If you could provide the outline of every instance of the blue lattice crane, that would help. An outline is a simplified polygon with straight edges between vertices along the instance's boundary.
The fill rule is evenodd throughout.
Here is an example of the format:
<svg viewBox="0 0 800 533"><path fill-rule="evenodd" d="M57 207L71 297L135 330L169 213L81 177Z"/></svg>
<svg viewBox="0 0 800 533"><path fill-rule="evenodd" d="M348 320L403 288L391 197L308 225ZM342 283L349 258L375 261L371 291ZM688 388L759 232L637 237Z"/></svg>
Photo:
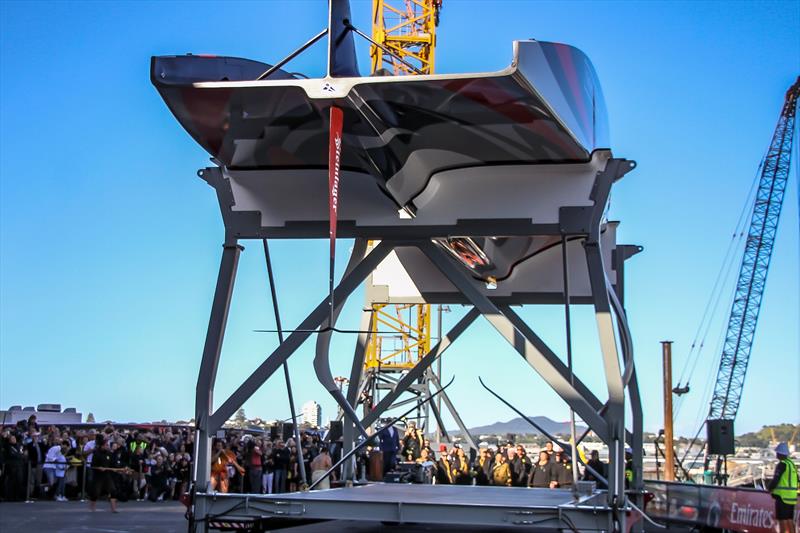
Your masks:
<svg viewBox="0 0 800 533"><path fill-rule="evenodd" d="M783 107L761 170L742 261L740 267L715 386L708 416L710 442L712 426L719 426L718 421L729 421L728 431L732 434L732 423L736 416L740 402L777 230L789 174L797 104L800 93L800 76L787 91ZM709 454L723 453L713 451L709 442Z"/></svg>

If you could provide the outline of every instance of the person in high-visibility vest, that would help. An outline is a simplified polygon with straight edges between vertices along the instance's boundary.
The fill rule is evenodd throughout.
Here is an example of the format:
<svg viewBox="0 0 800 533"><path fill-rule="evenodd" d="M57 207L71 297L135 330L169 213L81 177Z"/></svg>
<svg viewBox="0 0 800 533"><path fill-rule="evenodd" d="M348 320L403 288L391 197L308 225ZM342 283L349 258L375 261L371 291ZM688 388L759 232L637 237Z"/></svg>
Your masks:
<svg viewBox="0 0 800 533"><path fill-rule="evenodd" d="M625 484L625 488L628 489L634 488L633 487L635 477L634 473L633 460L632 450L630 447L626 447L625 452L625 464L624 468Z"/></svg>
<svg viewBox="0 0 800 533"><path fill-rule="evenodd" d="M789 457L789 449L787 443L781 442L775 449L778 461L772 479L766 488L772 495L775 500L775 513L779 528L779 533L795 533L794 517L798 496L798 476L797 467Z"/></svg>

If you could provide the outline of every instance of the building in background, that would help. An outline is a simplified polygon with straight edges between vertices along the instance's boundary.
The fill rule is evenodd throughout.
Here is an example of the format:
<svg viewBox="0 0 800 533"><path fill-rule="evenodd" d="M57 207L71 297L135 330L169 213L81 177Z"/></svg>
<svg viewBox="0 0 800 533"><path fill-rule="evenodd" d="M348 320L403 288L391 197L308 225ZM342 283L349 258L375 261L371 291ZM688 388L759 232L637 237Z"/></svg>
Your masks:
<svg viewBox="0 0 800 533"><path fill-rule="evenodd" d="M82 421L82 414L77 412L75 408L67 408L62 411L61 404L39 404L35 410L32 406L28 407L24 407L18 405L12 406L6 411L0 410L0 425L15 425L19 420L27 421L31 415L36 415L38 425L63 425L80 424Z"/></svg>
<svg viewBox="0 0 800 533"><path fill-rule="evenodd" d="M321 423L322 417L321 406L315 401L312 400L305 403L302 407L302 421L304 424L308 424L314 427L319 427Z"/></svg>

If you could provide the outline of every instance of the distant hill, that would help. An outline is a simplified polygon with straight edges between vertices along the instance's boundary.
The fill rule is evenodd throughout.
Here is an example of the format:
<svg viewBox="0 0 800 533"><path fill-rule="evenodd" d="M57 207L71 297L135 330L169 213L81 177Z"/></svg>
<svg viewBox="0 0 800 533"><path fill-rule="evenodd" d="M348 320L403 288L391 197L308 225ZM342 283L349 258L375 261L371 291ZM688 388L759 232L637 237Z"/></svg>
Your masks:
<svg viewBox="0 0 800 533"><path fill-rule="evenodd" d="M475 436L487 434L494 435L503 435L509 433L520 435L524 434L539 435L538 431L521 417L517 417L508 421L502 422L499 421L489 425L468 428L470 433ZM557 422L545 416L529 416L533 421L551 434L558 434L565 435L570 433L569 421L561 422ZM586 426L577 425L577 429L578 433L582 432ZM450 433L456 434L459 430L454 430Z"/></svg>
<svg viewBox="0 0 800 533"><path fill-rule="evenodd" d="M742 446L765 447L778 442L797 443L800 435L800 424L793 424L786 423L782 424L762 426L761 430L756 432L746 433L737 437L738 444Z"/></svg>

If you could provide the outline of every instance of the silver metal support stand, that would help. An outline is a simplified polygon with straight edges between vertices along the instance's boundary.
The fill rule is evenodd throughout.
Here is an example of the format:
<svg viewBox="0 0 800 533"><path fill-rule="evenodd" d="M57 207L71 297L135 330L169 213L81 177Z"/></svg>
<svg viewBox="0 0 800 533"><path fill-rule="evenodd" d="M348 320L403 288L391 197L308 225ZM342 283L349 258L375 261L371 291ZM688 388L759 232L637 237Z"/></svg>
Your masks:
<svg viewBox="0 0 800 533"><path fill-rule="evenodd" d="M240 255L243 248L236 243L235 239L230 239L224 245L201 363L196 390L196 404L195 415L196 433L194 471L194 486L201 491L206 491L209 485L211 460L211 441L213 433L223 424L215 425L212 421L213 393L230 305ZM205 516L205 501L196 501L196 515Z"/></svg>
<svg viewBox="0 0 800 533"><path fill-rule="evenodd" d="M633 343L627 324L627 317L624 307L624 262L644 249L640 246L625 245L616 247L614 260L616 264L615 269L617 273L615 292L610 295L615 310L618 314L618 327L620 334L625 361L632 365L630 377L626 383L631 406L632 426L632 432L627 435L627 441L631 445L633 453L633 465L636 475L634 479L635 503L639 508L643 508L644 504L643 455L643 415L641 397L634 362ZM640 525L638 530L643 530L643 524Z"/></svg>
<svg viewBox="0 0 800 533"><path fill-rule="evenodd" d="M603 417L608 427L609 463L609 493L609 505L623 504L625 498L624 485L625 402L624 389L614 326L607 294L607 288L599 246L586 243L586 253L594 299L595 315L603 358L606 380L609 396L608 407Z"/></svg>
<svg viewBox="0 0 800 533"><path fill-rule="evenodd" d="M625 389L609 295L613 289L607 279L604 267L600 242L600 225L612 183L634 166L632 162L611 159L605 170L598 174L592 194L595 206L592 212L589 227L589 234L584 244L596 321L603 360L609 400L604 417L608 430L609 461L608 490L607 500L610 507L618 509L625 504L625 408ZM625 530L625 512L619 512L615 518L617 522L614 526ZM625 169L622 165L631 165Z"/></svg>
<svg viewBox="0 0 800 533"><path fill-rule="evenodd" d="M570 308L569 273L569 269L567 244L568 244L566 235L562 235L562 260L564 299L565 325L565 336L567 359L567 363L570 379L570 383L574 388L574 375L572 361L571 317ZM577 500L577 484L578 480L576 427L574 410L570 409L571 458L573 481L572 489L573 495Z"/></svg>
<svg viewBox="0 0 800 533"><path fill-rule="evenodd" d="M625 435L632 449L632 457L634 477L632 486L634 497L634 504L640 509L644 507L643 458L643 415L640 394L633 356L633 343L627 324L627 317L621 301L620 292L610 291L609 295L612 306L617 316L617 323L623 356L623 360L627 362L623 381L628 390L632 419L632 433ZM642 531L644 526L643 522L639 522L635 527L637 532Z"/></svg>
<svg viewBox="0 0 800 533"><path fill-rule="evenodd" d="M634 501L635 505L640 509L644 509L643 454L643 416L640 393L635 368L628 385L632 415L632 439L630 442L633 453L633 469L635 473L634 483L632 488L635 492ZM644 531L644 522L640 521L635 527L635 531L640 532Z"/></svg>
<svg viewBox="0 0 800 533"><path fill-rule="evenodd" d="M303 487L307 486L306 471L304 463L299 426L297 419L296 410L290 378L288 361L284 361L283 367L288 399L296 443L300 474ZM270 289L279 343L282 344L284 339L283 332L274 280L271 258L269 251L267 239L262 239Z"/></svg>

